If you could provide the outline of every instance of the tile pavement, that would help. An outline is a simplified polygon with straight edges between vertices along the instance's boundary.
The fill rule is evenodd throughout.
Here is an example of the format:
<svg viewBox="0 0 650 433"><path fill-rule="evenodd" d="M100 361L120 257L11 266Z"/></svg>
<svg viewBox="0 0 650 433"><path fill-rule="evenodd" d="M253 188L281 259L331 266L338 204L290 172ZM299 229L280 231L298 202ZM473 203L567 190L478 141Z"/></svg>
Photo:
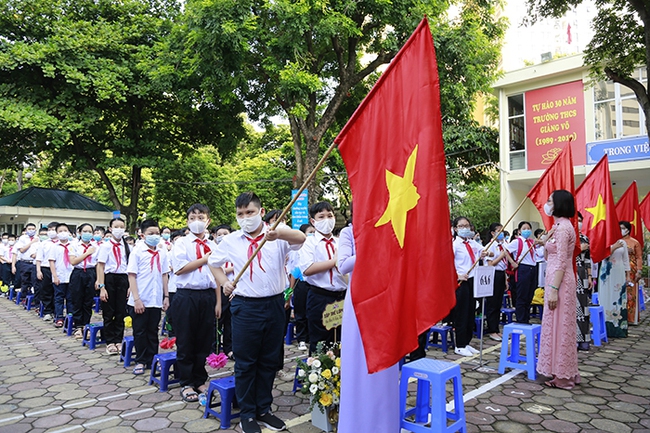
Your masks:
<svg viewBox="0 0 650 433"><path fill-rule="evenodd" d="M119 364L117 357L105 355L103 345L94 351L81 346L80 342L39 319L38 315L2 298L0 302L0 433L53 433L96 432L116 433L155 431L159 433L176 432L206 432L219 430L219 421L213 418L203 419L199 404L186 404L180 400L178 385L163 393L148 385L146 376L137 377ZM506 433L547 432L650 432L650 343L647 338L650 324L647 314L643 313L641 324L631 327L629 338L614 340L579 356L583 384L570 391L547 388L541 378L531 382L524 374L513 373L501 384L494 383L501 375L490 369L477 369L477 357L463 358L434 349L429 350L427 357L461 363L464 394L472 393L465 406L469 432L502 432ZM291 433L321 432L310 424L308 400L299 393L292 393L292 383L276 380L274 392L274 412L285 420ZM483 360L487 367L497 368L501 344L485 338ZM305 355L292 345L285 347L285 372L295 371L295 359ZM232 375L233 365L231 361L224 369L210 372L215 377ZM220 431L241 432L234 422L232 428ZM100 321L101 317L93 315L93 321Z"/></svg>

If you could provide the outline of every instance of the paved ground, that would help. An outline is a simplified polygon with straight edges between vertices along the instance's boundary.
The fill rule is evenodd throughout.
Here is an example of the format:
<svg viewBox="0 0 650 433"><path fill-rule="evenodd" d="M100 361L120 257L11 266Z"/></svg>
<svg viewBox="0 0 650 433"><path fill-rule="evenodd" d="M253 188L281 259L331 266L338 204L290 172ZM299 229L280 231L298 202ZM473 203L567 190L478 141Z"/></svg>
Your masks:
<svg viewBox="0 0 650 433"><path fill-rule="evenodd" d="M178 386L172 387L169 392L158 392L157 388L147 385L147 379L134 376L120 365L117 358L105 355L103 345L93 352L82 347L81 343L40 320L35 312L29 312L3 298L0 302L0 432L31 432L35 433L156 431L160 433L217 431L220 423L213 418L203 419L198 404L185 404L180 400ZM476 369L477 358L465 359L433 349L428 352L428 357L461 363L468 431L526 432L533 431L574 432L650 432L650 344L647 338L650 322L644 311L640 326L631 327L629 338L614 340L579 356L583 384L571 391L546 388L541 378L531 382L520 370L510 371L505 375ZM300 394L291 393L292 383L276 380L274 412L287 421L290 433L308 433L321 431L311 426L307 400ZM500 345L486 338L483 358L489 367L497 368ZM293 346L286 346L286 372L295 370L295 358L304 355ZM212 372L216 376L231 375L233 366L230 362L224 369ZM241 431L238 427L225 431Z"/></svg>

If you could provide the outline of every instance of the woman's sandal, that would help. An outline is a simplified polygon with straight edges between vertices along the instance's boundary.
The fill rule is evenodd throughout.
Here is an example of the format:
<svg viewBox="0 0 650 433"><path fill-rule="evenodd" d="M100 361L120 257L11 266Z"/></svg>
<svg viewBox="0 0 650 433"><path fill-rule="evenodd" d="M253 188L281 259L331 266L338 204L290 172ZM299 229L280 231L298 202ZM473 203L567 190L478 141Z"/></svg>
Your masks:
<svg viewBox="0 0 650 433"><path fill-rule="evenodd" d="M133 374L136 375L143 375L145 370L145 365L143 364L137 364L133 370Z"/></svg>
<svg viewBox="0 0 650 433"><path fill-rule="evenodd" d="M188 403L193 403L198 402L199 398L198 394L196 392L193 388L192 386L183 386L180 393L181 394L182 400Z"/></svg>

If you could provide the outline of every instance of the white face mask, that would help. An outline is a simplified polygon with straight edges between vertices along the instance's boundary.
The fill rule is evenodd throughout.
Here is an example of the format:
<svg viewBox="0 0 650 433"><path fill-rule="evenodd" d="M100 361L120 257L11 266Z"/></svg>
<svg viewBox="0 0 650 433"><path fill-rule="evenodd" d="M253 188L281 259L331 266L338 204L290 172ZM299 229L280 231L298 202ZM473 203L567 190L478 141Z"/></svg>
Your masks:
<svg viewBox="0 0 650 433"><path fill-rule="evenodd" d="M262 222L261 212L256 215L251 217L243 218L237 218L237 221L241 229L246 233L251 233L258 229Z"/></svg>
<svg viewBox="0 0 650 433"><path fill-rule="evenodd" d="M2 239L2 243L6 245L7 243L8 245L8 239Z"/></svg>
<svg viewBox="0 0 650 433"><path fill-rule="evenodd" d="M580 232L582 230L583 224L582 222L578 222L578 227Z"/></svg>
<svg viewBox="0 0 650 433"><path fill-rule="evenodd" d="M69 232L60 232L56 234L58 235L57 236L60 241L64 241L69 240Z"/></svg>
<svg viewBox="0 0 650 433"><path fill-rule="evenodd" d="M49 238L49 239L53 239L57 238L57 232L54 230L48 230L47 234Z"/></svg>
<svg viewBox="0 0 650 433"><path fill-rule="evenodd" d="M327 218L325 219L316 221L315 219L312 224L316 230L321 233L326 235L331 233L335 225L335 219L333 218Z"/></svg>
<svg viewBox="0 0 650 433"><path fill-rule="evenodd" d="M554 208L553 204L547 202L547 203L544 204L544 213L548 216L550 217L553 216Z"/></svg>
<svg viewBox="0 0 650 433"><path fill-rule="evenodd" d="M188 227L193 234L199 234L204 232L207 224L205 221L199 220L195 220L189 223L188 222Z"/></svg>
<svg viewBox="0 0 650 433"><path fill-rule="evenodd" d="M12 246L15 244L15 241L8 241L8 243L11 247Z"/></svg>
<svg viewBox="0 0 650 433"><path fill-rule="evenodd" d="M625 236L629 234L629 230L625 228L622 228L621 230L622 236Z"/></svg>
<svg viewBox="0 0 650 433"><path fill-rule="evenodd" d="M117 239L121 239L124 236L125 230L124 228L112 228L111 231L112 235Z"/></svg>

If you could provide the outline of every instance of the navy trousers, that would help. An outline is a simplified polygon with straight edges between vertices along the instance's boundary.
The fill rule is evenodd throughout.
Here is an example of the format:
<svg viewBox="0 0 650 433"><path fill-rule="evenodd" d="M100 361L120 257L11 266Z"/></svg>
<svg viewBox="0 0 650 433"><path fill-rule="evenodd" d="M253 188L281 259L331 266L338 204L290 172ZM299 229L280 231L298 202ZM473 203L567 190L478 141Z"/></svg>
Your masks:
<svg viewBox="0 0 650 433"><path fill-rule="evenodd" d="M534 292L537 287L538 278L537 273L537 267L528 265L520 264L517 270L517 295L515 308L516 322L528 324L530 321L530 313L531 303L534 296Z"/></svg>

